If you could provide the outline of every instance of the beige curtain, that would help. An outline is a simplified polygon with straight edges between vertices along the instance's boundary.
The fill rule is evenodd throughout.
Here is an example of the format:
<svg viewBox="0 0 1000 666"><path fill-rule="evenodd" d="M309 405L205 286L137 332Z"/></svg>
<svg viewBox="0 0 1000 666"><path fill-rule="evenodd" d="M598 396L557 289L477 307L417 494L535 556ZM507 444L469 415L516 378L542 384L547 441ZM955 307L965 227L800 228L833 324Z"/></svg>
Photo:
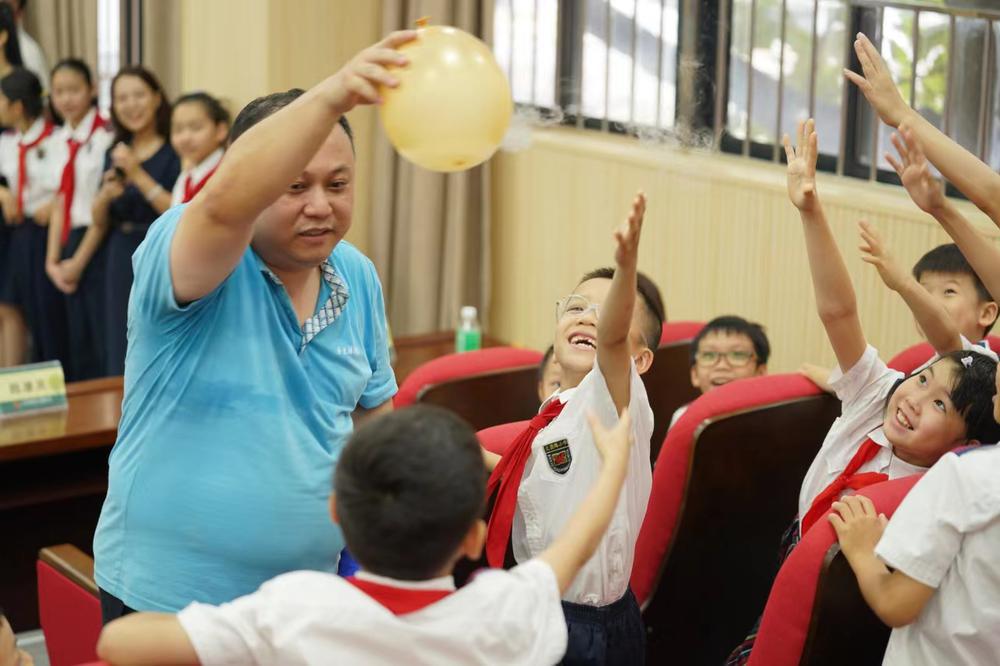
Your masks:
<svg viewBox="0 0 1000 666"><path fill-rule="evenodd" d="M46 57L50 68L59 60L68 57L79 57L96 70L98 59L97 20L97 0L30 0L27 5L24 20L24 26L28 33L38 41Z"/></svg>
<svg viewBox="0 0 1000 666"><path fill-rule="evenodd" d="M157 75L171 101L187 91L181 90L181 2L174 0L169 1L157 0L144 0L143 5L143 64Z"/></svg>
<svg viewBox="0 0 1000 666"><path fill-rule="evenodd" d="M453 328L457 322L459 308L465 304L479 307L481 323L488 321L490 200L489 195L489 163L462 173L443 175L414 167L396 154L379 126L376 132L372 184L372 218L369 231L371 255L378 269L385 289L389 319L395 335L409 335ZM414 25L417 18L428 15L432 23L459 27L489 42L492 23L492 0L383 0L383 33Z"/></svg>

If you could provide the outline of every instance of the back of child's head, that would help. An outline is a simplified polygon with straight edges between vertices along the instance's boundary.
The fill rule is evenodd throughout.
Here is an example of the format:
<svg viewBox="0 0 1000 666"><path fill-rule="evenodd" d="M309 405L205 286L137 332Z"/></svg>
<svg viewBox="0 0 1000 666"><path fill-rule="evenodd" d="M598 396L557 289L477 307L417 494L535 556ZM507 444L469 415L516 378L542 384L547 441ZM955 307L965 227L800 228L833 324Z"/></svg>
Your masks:
<svg viewBox="0 0 1000 666"><path fill-rule="evenodd" d="M660 290L656 284L645 273L637 272L637 291L641 298L643 315L642 333L644 342L649 349L655 351L659 346L663 325L666 320L666 314ZM593 279L613 279L616 270L612 267L604 267L590 271L579 280L578 285Z"/></svg>
<svg viewBox="0 0 1000 666"><path fill-rule="evenodd" d="M765 365L768 361L770 354L770 344L764 329L761 325L734 315L723 315L715 318L708 322L698 333L692 341L689 359L690 364L693 368L696 363L696 357L701 341L712 333L746 336L752 342L757 365Z"/></svg>
<svg viewBox="0 0 1000 666"><path fill-rule="evenodd" d="M968 276L974 284L980 303L987 303L995 300L986 288L979 276L973 269L956 244L948 243L937 247L924 254L913 267L912 275L919 282L925 273L933 273ZM995 321L987 326L983 333L984 337L993 327Z"/></svg>
<svg viewBox="0 0 1000 666"><path fill-rule="evenodd" d="M7 75L0 79L0 91L10 104L21 102L25 119L33 120L42 115L43 110L42 87L38 77L30 71L20 67L16 67Z"/></svg>
<svg viewBox="0 0 1000 666"><path fill-rule="evenodd" d="M343 531L348 549L365 571L402 580L425 580L439 575L455 556L463 540L484 511L486 471L477 437L469 425L451 412L430 406L414 406L375 419L359 428L345 447L337 466L334 478L337 520Z"/></svg>
<svg viewBox="0 0 1000 666"><path fill-rule="evenodd" d="M933 364L946 363L954 364L954 372L949 396L952 404L965 423L965 440L991 444L1000 441L1000 426L993 417L994 411L993 399L996 393L996 380L997 362L984 354L974 351L961 350L945 354ZM886 399L886 405L896 389L905 380L900 380L892 389Z"/></svg>

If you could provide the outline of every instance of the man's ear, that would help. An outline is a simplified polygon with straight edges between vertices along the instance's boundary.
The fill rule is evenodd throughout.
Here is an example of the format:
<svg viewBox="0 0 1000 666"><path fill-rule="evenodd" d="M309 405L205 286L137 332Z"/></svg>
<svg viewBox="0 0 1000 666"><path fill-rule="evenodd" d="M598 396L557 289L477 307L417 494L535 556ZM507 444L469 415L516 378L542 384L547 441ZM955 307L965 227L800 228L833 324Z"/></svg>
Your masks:
<svg viewBox="0 0 1000 666"><path fill-rule="evenodd" d="M652 365L654 357L654 352L647 347L644 347L634 358L634 360L638 374L642 375L649 370Z"/></svg>
<svg viewBox="0 0 1000 666"><path fill-rule="evenodd" d="M332 491L329 501L329 510L330 516L333 522L339 524L339 520L337 514L336 493Z"/></svg>

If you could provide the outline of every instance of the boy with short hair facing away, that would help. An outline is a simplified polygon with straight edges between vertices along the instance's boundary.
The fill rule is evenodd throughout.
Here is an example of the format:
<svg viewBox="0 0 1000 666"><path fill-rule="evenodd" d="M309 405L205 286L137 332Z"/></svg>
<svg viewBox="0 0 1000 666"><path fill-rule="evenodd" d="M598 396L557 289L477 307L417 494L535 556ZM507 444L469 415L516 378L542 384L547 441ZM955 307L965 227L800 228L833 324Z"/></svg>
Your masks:
<svg viewBox="0 0 1000 666"><path fill-rule="evenodd" d="M596 479L560 534L542 553L509 571L484 571L457 591L450 573L460 557L479 557L487 530L482 520L486 474L475 433L458 417L440 408L417 406L383 416L359 428L345 449L336 470L330 513L341 526L348 547L362 568L355 577L345 579L325 572L301 571L281 575L264 584L257 592L220 606L193 603L178 614L140 613L115 620L104 629L97 650L102 659L114 664L199 663L205 666L216 664L496 664L553 664L561 658L566 648L566 629L559 598L597 547L614 511L631 458L630 416L626 411L610 432L593 419L589 420L595 449L602 462Z"/></svg>
<svg viewBox="0 0 1000 666"><path fill-rule="evenodd" d="M695 336L691 346L690 364L692 385L704 394L716 388L738 379L766 375L770 349L769 341L762 326L735 315L725 315L713 319ZM670 428L685 413L689 403L678 408L671 417Z"/></svg>
<svg viewBox="0 0 1000 666"><path fill-rule="evenodd" d="M637 603L629 588L635 545L651 488L649 445L654 420L640 375L650 367L662 330L663 304L655 284L637 272L638 247L646 198L640 193L634 200L629 218L615 233L615 267L591 272L558 304L553 353L562 370L561 390L547 400L528 428L515 439L493 471L488 486L491 508L486 550L489 565L497 567L526 562L548 548L580 505L585 490L599 474L600 458L587 427L585 415L592 411L602 423L610 423L616 413L628 411L635 445L630 451L627 477L609 529L595 553L563 596L569 639L565 664L642 664L644 659L644 631Z"/></svg>

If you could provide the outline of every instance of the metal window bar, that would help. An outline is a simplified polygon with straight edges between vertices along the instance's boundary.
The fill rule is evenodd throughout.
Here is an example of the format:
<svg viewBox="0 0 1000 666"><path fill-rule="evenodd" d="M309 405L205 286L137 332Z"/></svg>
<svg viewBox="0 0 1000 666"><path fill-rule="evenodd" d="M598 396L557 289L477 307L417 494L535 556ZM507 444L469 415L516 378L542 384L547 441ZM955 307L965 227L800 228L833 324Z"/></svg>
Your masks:
<svg viewBox="0 0 1000 666"><path fill-rule="evenodd" d="M880 131L881 123L878 115L873 108L871 112L872 138L869 172L869 180L874 182L877 178L878 172L878 156L880 148ZM881 52L882 40L884 29L884 7L880 6L877 10L877 17L872 41L875 48L878 52Z"/></svg>
<svg viewBox="0 0 1000 666"><path fill-rule="evenodd" d="M611 58L612 22L612 6L610 0L605 0L605 70L604 93L604 111L602 123L602 131L608 131L609 125L610 74Z"/></svg>
<svg viewBox="0 0 1000 666"><path fill-rule="evenodd" d="M657 44L657 54L656 98L654 127L661 127L661 102L663 82L663 69L662 65L665 35L666 0L660 0L660 13L659 36Z"/></svg>
<svg viewBox="0 0 1000 666"><path fill-rule="evenodd" d="M909 104L911 108L916 108L917 72L917 64L919 55L920 37L919 26L921 14L919 10L913 11L913 21L911 29L911 44L912 54L911 59L910 80L911 86Z"/></svg>
<svg viewBox="0 0 1000 666"><path fill-rule="evenodd" d="M635 123L635 99L636 63L638 52L638 33L637 29L638 15L638 0L633 0L632 32L631 33L631 70L630 83L629 106L629 124Z"/></svg>
<svg viewBox="0 0 1000 666"><path fill-rule="evenodd" d="M816 83L818 61L818 28L819 0L814 0L811 29L811 56L808 101L808 117L812 119L815 115Z"/></svg>
<svg viewBox="0 0 1000 666"><path fill-rule="evenodd" d="M779 149L782 134L784 82L784 71L787 30L786 24L787 18L787 0L782 0L781 7L780 32L780 48L778 66L777 104L775 134L775 140L772 151L772 161L779 162L781 153Z"/></svg>
<svg viewBox="0 0 1000 666"><path fill-rule="evenodd" d="M992 98L991 92L992 86L991 66L992 61L993 27L992 21L987 20L985 25L984 40L982 52L982 65L981 76L978 139L978 154L981 160L986 161L988 157L988 137L990 109Z"/></svg>
<svg viewBox="0 0 1000 666"><path fill-rule="evenodd" d="M715 80L714 123L714 146L716 150L720 149L724 128L724 124L729 76L729 42L730 28L729 23L731 2L721 2L716 39L716 67Z"/></svg>
<svg viewBox="0 0 1000 666"><path fill-rule="evenodd" d="M750 149L752 129L753 89L753 47L756 28L756 18L757 0L751 0L747 66L747 94L746 127L742 153L745 157L750 155Z"/></svg>

